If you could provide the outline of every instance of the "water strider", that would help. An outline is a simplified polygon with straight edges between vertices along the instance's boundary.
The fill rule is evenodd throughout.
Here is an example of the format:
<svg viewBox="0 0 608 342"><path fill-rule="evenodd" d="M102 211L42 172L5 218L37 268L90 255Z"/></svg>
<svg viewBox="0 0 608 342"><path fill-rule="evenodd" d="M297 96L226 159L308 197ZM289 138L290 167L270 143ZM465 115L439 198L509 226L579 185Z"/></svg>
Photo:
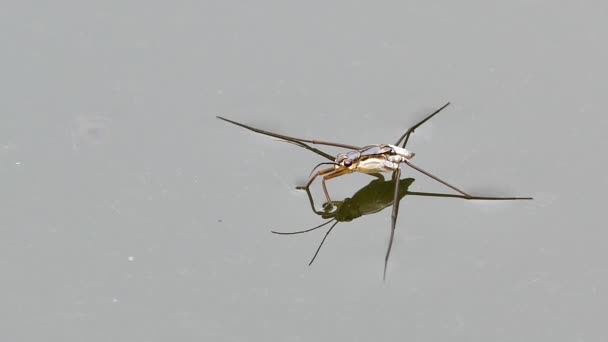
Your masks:
<svg viewBox="0 0 608 342"><path fill-rule="evenodd" d="M392 172L393 189L391 223L391 231L384 262L383 280L385 279L388 262L392 247L399 207L401 164L404 164L441 183L459 193L456 197L467 199L502 200L528 200L532 197L497 197L473 196L415 165L410 161L415 154L405 148L411 134L420 126L447 107L449 102L422 120L405 131L394 144L377 144L360 147L352 145L319 140L297 138L267 131L256 128L219 116L217 118L255 132L277 138L309 150L329 160L315 166L307 183L303 186L296 187L306 191L317 177L322 176L322 186L327 202L327 206L331 207L335 202L332 201L324 181L355 172L369 174L377 177L384 172ZM346 153L341 153L334 157L316 148L310 146L306 143L319 145L333 146L347 149ZM326 168L316 171L321 165L332 165ZM326 237L333 227L340 221L336 221L326 233ZM327 222L317 228L329 223Z"/></svg>

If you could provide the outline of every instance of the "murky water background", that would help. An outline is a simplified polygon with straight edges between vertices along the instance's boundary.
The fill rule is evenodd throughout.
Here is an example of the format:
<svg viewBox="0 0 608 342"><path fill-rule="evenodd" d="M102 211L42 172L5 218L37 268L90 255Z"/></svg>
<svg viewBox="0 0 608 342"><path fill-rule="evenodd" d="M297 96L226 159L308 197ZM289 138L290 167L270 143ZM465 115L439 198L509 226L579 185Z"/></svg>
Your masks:
<svg viewBox="0 0 608 342"><path fill-rule="evenodd" d="M497 4L484 2L430 3L422 1L388 5L343 2L330 4L221 3L211 2L137 6L123 3L30 5L14 3L0 15L6 26L2 33L0 136L1 187L0 246L3 303L0 309L3 340L120 341L203 340L226 341L390 340L535 341L600 341L605 337L607 267L604 193L607 186L604 132L608 125L602 102L606 88L605 3L593 2L558 5L548 1ZM406 196L401 202L398 226L386 282L382 282L383 259L389 234L390 210L337 225L311 268L307 266L325 230L292 236L271 235L270 229L288 231L313 227L324 221L311 211L305 192L295 190L321 158L305 150L258 135L215 119L216 114L279 133L360 145L392 142L409 126L449 100L453 104L417 131L408 146L417 153L414 163L474 194L533 196L532 202L471 202L458 199ZM334 199L349 197L373 179L366 175L350 175L327 182ZM449 189L406 167L402 178L415 177L409 190L451 193ZM314 184L313 195L322 204L320 184Z"/></svg>

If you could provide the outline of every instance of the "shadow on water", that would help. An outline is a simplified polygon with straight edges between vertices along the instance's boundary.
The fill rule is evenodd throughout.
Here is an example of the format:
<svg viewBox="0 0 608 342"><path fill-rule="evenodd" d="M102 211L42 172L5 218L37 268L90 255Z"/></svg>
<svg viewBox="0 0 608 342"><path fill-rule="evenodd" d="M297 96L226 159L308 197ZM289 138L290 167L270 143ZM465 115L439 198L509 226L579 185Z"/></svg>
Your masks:
<svg viewBox="0 0 608 342"><path fill-rule="evenodd" d="M377 175L375 179L360 189L351 196L339 201L333 201L330 203L324 203L321 210L317 209L312 195L309 189L306 189L307 194L312 211L327 221L319 225L305 230L287 232L271 231L272 233L280 235L295 235L310 232L331 224L309 263L311 266L317 256L325 240L334 227L340 222L350 222L363 216L378 213L387 208L392 206L393 202L395 188L393 179L387 180L381 175ZM457 194L409 191L409 188L415 180L414 178L405 178L399 180L398 191L398 198L399 202L406 196L440 197L447 198L456 198L466 200L510 200L510 198L502 198L478 196L472 196L468 197L463 195Z"/></svg>

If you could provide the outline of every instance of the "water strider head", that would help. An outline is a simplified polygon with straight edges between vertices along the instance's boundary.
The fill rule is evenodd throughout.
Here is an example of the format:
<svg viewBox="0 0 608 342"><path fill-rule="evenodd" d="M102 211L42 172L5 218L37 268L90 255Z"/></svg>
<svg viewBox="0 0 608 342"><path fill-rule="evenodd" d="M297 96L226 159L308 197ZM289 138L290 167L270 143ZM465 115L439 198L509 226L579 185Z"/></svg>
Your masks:
<svg viewBox="0 0 608 342"><path fill-rule="evenodd" d="M356 166L356 163L358 163L361 157L361 152L359 151L349 151L349 152L338 154L335 160L336 166L337 167L343 167L350 168Z"/></svg>

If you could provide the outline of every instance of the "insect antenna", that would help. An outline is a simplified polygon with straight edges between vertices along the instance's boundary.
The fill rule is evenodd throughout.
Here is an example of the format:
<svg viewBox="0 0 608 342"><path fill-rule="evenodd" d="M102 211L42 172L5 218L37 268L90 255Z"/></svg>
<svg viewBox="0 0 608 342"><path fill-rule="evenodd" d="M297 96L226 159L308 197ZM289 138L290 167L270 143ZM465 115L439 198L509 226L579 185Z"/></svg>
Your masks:
<svg viewBox="0 0 608 342"><path fill-rule="evenodd" d="M308 265L311 266L318 254L326 239L329 234L337 224L340 221L336 221L328 230L323 238L316 251L314 255ZM332 221L327 221L330 222Z"/></svg>

